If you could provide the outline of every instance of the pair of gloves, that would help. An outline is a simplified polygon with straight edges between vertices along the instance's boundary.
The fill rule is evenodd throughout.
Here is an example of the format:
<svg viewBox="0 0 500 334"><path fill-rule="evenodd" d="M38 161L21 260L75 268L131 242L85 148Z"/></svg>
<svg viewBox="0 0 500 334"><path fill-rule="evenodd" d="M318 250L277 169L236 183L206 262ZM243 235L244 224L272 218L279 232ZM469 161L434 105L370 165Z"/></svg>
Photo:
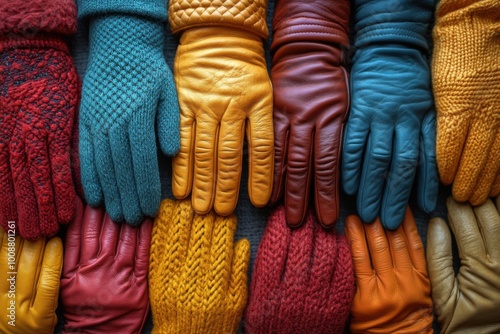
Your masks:
<svg viewBox="0 0 500 334"><path fill-rule="evenodd" d="M490 199L481 206L475 207L459 203L450 197L447 202L449 225L440 218L431 219L427 233L427 261L424 253L424 249L411 213L408 207L402 226L393 231L384 230L378 218L373 224L363 224L357 216L349 216L346 222L346 234L350 242L356 275L357 288L351 312L350 333L432 333L433 313L433 304L442 333L496 333L500 331L500 322L497 316L497 311L500 306L500 252L498 246L498 230L500 226L500 196L496 207ZM450 227L455 237L461 264L458 274L454 272Z"/></svg>

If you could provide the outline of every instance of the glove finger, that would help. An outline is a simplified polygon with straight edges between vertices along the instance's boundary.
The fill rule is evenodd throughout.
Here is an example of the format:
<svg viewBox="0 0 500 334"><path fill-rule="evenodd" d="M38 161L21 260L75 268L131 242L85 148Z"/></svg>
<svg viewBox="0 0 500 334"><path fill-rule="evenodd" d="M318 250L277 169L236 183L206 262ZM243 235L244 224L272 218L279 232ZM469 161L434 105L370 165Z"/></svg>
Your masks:
<svg viewBox="0 0 500 334"><path fill-rule="evenodd" d="M96 211L96 215L100 215L102 223L100 230L100 243L99 256L101 257L108 256L113 258L116 256L121 229L121 223L113 222L109 215L108 215L101 209L87 208L87 210Z"/></svg>
<svg viewBox="0 0 500 334"><path fill-rule="evenodd" d="M48 241L44 248L43 259L38 279L38 283L36 289L36 295L33 305L34 309L43 314L40 317L47 319L48 318L53 318L53 323L52 328L57 324L57 318L55 312L57 308L59 293L61 273L63 265L63 245L61 239L58 237L54 237ZM47 315L42 313L47 311Z"/></svg>
<svg viewBox="0 0 500 334"><path fill-rule="evenodd" d="M439 181L436 160L436 125L435 112L431 111L423 120L420 135L420 144L419 159L420 159L417 170L417 200L419 207L427 213L429 213L435 209L437 202L439 186Z"/></svg>
<svg viewBox="0 0 500 334"><path fill-rule="evenodd" d="M229 302L228 304L234 307L236 311L235 328L239 323L247 302L248 294L248 269L250 261L250 242L246 239L239 239L234 245L232 263L228 293Z"/></svg>
<svg viewBox="0 0 500 334"><path fill-rule="evenodd" d="M0 257L0 268L3 268L0 271L0 291L4 294L3 299L12 290L16 289L15 284L15 279L14 274L17 270L18 260L19 256L24 240L17 235L11 233L5 232L0 228L0 241L1 245L0 250L0 254L3 254ZM9 280L13 278L13 281Z"/></svg>
<svg viewBox="0 0 500 334"><path fill-rule="evenodd" d="M152 228L153 224L151 219L145 219L140 225L137 238L138 240L137 250L135 256L134 266L134 270L136 277L146 279L148 274L150 252L151 242L151 236Z"/></svg>
<svg viewBox="0 0 500 334"><path fill-rule="evenodd" d="M347 217L345 224L345 230L346 236L349 242L356 276L358 281L368 277L372 277L374 273L370 258L370 254L363 224L359 218L353 214Z"/></svg>
<svg viewBox="0 0 500 334"><path fill-rule="evenodd" d="M449 302L452 297L453 291L457 283L453 267L452 244L451 236L449 230L445 221L439 218L435 218L430 220L427 233L427 262L430 280L432 288L432 299L437 313L440 314L443 307Z"/></svg>
<svg viewBox="0 0 500 334"><path fill-rule="evenodd" d="M217 213L225 216L231 214L234 210L238 201L239 187L241 177L244 135L244 120L223 119L220 129L219 139L217 145L217 179L214 208Z"/></svg>
<svg viewBox="0 0 500 334"><path fill-rule="evenodd" d="M180 119L180 114L177 93L173 77L167 66L168 75L165 80L158 108L157 121L158 137L163 153L169 156L174 156L179 151L180 145L180 131L179 127Z"/></svg>
<svg viewBox="0 0 500 334"><path fill-rule="evenodd" d="M29 166L23 140L20 132L17 132L17 136L15 135L11 143L11 164L13 172L13 177L16 201L18 212L18 220L19 234L24 238L30 240L34 240L40 237L40 231L38 209L37 203L33 186L30 181L31 179L29 171Z"/></svg>
<svg viewBox="0 0 500 334"><path fill-rule="evenodd" d="M343 125L340 119L326 126L321 126L316 129L314 146L314 172L315 182L314 186L315 192L315 203L317 216L320 223L324 226L330 227L337 221L339 214L339 165Z"/></svg>
<svg viewBox="0 0 500 334"><path fill-rule="evenodd" d="M196 137L195 137L197 129L194 114L184 108L181 110L180 125L180 150L173 158L172 181L172 192L175 197L179 199L184 199L191 193L193 182L193 174L195 158L194 149Z"/></svg>
<svg viewBox="0 0 500 334"><path fill-rule="evenodd" d="M135 257L137 249L137 235L140 228L136 226L132 226L128 224L120 224L120 232L115 259L116 262L119 263L121 268L133 268L134 264Z"/></svg>
<svg viewBox="0 0 500 334"><path fill-rule="evenodd" d="M17 221L17 208L15 200L15 192L12 177L12 172L10 166L9 159L9 152L8 148L6 144L0 144L0 212L1 226L6 230L8 230L8 221Z"/></svg>
<svg viewBox="0 0 500 334"><path fill-rule="evenodd" d="M367 148L364 159L357 198L357 207L359 215L363 222L371 222L375 220L379 214L384 186L386 183L388 188L391 183L387 173L391 164L393 140L393 129L387 127L377 127L373 129L368 140Z"/></svg>
<svg viewBox="0 0 500 334"><path fill-rule="evenodd" d="M381 208L380 218L384 227L391 230L396 229L402 222L404 218L406 206L408 202L418 163L419 143L418 124L407 124L408 126L396 130L394 141L394 147L389 172L386 179L386 183L383 196Z"/></svg>
<svg viewBox="0 0 500 334"><path fill-rule="evenodd" d="M104 211L99 208L93 208L88 205L85 209L83 216L83 226L81 234L81 246L80 265L84 266L96 259L100 249L100 241L103 222L105 215Z"/></svg>
<svg viewBox="0 0 500 334"><path fill-rule="evenodd" d="M33 135L27 134L28 140L25 141L25 147L27 154L27 160L32 183L36 198L39 216L40 234L46 236L53 236L59 229L57 221L56 209L54 203L54 196L51 178L50 157L49 159L48 146L45 138L37 138Z"/></svg>
<svg viewBox="0 0 500 334"><path fill-rule="evenodd" d="M421 239L411 211L409 206L407 206L404 220L402 225L404 231L404 235L406 239L407 249L409 253L413 267L421 273L427 274L427 269L424 248L423 244Z"/></svg>
<svg viewBox="0 0 500 334"><path fill-rule="evenodd" d="M460 258L461 260L465 260L469 257L476 258L483 258L486 254L486 250L477 224L475 215L470 205L456 202L453 198L447 198L448 217L450 226L456 239Z"/></svg>
<svg viewBox="0 0 500 334"><path fill-rule="evenodd" d="M291 226L299 226L304 220L308 210L310 187L311 177L313 166L313 129L307 126L292 126L290 133L288 153L286 182L285 191L285 203L287 223Z"/></svg>
<svg viewBox="0 0 500 334"><path fill-rule="evenodd" d="M495 171L487 171L485 170L489 156L493 157L496 155L491 155L497 129L491 128L491 124L485 124L485 121L472 121L463 150L461 159L453 185L452 191L454 198L460 201L467 201L472 195L478 183L480 174L484 171L485 173L493 172L492 179ZM489 193L489 188L484 190L484 197ZM494 159L496 163L492 167L499 164L500 159ZM500 145L500 136L497 144ZM497 150L500 151L500 146Z"/></svg>
<svg viewBox="0 0 500 334"><path fill-rule="evenodd" d="M492 192L495 180L500 169L500 158L493 158L496 157L500 157L500 131L498 131L495 141L491 150L487 157L489 157L483 170L482 170L475 188L473 193L470 199L471 204L475 206L483 204L487 198Z"/></svg>
<svg viewBox="0 0 500 334"><path fill-rule="evenodd" d="M367 240L369 252L374 270L375 270L376 274L380 275L387 271L393 270L393 263L392 258L389 247L388 240L387 236L383 227L379 219L377 218L374 223L368 224L364 224L366 238Z"/></svg>
<svg viewBox="0 0 500 334"><path fill-rule="evenodd" d="M79 267L81 247L83 246L81 243L84 212L84 207L80 198L76 197L76 210L74 220L68 226L66 233L65 247L64 256L63 277L67 278Z"/></svg>
<svg viewBox="0 0 500 334"><path fill-rule="evenodd" d="M161 185L159 168L156 141L154 129L154 120L138 116L144 113L137 113L129 127L129 134L135 180L134 184L137 186L137 193L139 197L137 201L143 214L148 216L153 217L157 214L161 199ZM139 218L136 222L141 222Z"/></svg>
<svg viewBox="0 0 500 334"><path fill-rule="evenodd" d="M134 168L132 161L132 151L139 148L132 146L127 133L120 128L110 130L109 137L112 159L112 165L114 168L114 173L119 192L119 197L121 200L121 206L123 217L128 224L135 225L139 224L142 218L142 212L140 206L138 193L136 187L136 178L134 176L134 171L136 176L139 174ZM147 142L142 144L140 150L144 150L149 144ZM152 160L144 159L142 163L148 162ZM159 171L156 169L158 176L159 183ZM140 183L137 183L138 188ZM109 214L114 218L113 215Z"/></svg>
<svg viewBox="0 0 500 334"><path fill-rule="evenodd" d="M274 180L272 192L269 203L274 206L282 197L285 185L285 178L287 171L288 148L289 134L289 121L285 114L280 111L276 106L274 112L274 121L273 125L274 129Z"/></svg>
<svg viewBox="0 0 500 334"><path fill-rule="evenodd" d="M24 284L17 289L16 294L16 304L21 305L25 303L28 305L33 305L34 299L36 296L36 288L40 270L42 265L43 255L46 242L45 237L42 237L35 241L25 241L22 245L22 249L20 249L17 264L17 277L22 279L25 282L29 282L32 284ZM62 253L61 255L61 261L62 259Z"/></svg>
<svg viewBox="0 0 500 334"><path fill-rule="evenodd" d="M94 156L94 147L90 129L81 121L79 129L79 150L80 156L81 178L86 200L88 204L95 207L103 203L103 193L96 165L96 160Z"/></svg>
<svg viewBox="0 0 500 334"><path fill-rule="evenodd" d="M73 219L75 212L75 199L76 195L71 168L70 154L71 146L71 138L70 133L53 132L49 132L48 143L50 158L50 165L52 173L52 182L58 223L63 224L69 223Z"/></svg>
<svg viewBox="0 0 500 334"><path fill-rule="evenodd" d="M499 213L491 200L487 200L484 204L473 209L475 214L477 218L478 225L486 248L486 252L489 258L496 259L500 259L500 248L497 246L500 245L500 218Z"/></svg>
<svg viewBox="0 0 500 334"><path fill-rule="evenodd" d="M248 120L246 129L249 154L248 160L249 162L249 173L248 184L249 196L252 204L256 207L263 207L268 203L272 190L274 171L274 141L272 105L272 100L264 97L260 102L262 105L255 106L255 110L251 112Z"/></svg>
<svg viewBox="0 0 500 334"><path fill-rule="evenodd" d="M356 101L354 98L352 101L351 113L346 124L343 143L341 167L341 173L343 188L346 193L350 195L354 195L358 192L361 175L361 170L363 162L363 157L365 153L365 149L369 136L369 123L361 117L365 113L360 113L357 109Z"/></svg>
<svg viewBox="0 0 500 334"><path fill-rule="evenodd" d="M386 231L386 233L393 263L393 267L403 272L405 271L407 272L413 269L412 262L409 253L407 242L404 231L402 226L399 226L396 230L390 231Z"/></svg>
<svg viewBox="0 0 500 334"><path fill-rule="evenodd" d="M109 139L106 135L100 138L96 138L94 147L95 151L94 153L96 165L101 183L107 213L110 215L111 219L117 222L123 221L124 218L121 203L120 194L115 173L115 168Z"/></svg>
<svg viewBox="0 0 500 334"><path fill-rule="evenodd" d="M192 202L194 210L199 214L204 214L209 212L213 208L215 186L217 178L216 169L217 158L216 145L218 141L219 129L219 124L213 119L206 116L209 113L204 113L205 116L196 123L200 124L196 129L196 136L194 152L194 177L192 197Z"/></svg>

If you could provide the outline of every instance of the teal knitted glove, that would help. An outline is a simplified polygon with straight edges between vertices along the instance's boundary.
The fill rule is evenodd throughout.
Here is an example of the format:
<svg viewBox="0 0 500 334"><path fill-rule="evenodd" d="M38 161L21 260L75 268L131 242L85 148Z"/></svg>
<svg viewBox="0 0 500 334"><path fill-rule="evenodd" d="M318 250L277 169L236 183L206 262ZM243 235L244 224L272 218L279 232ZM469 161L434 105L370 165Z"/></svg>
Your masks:
<svg viewBox="0 0 500 334"><path fill-rule="evenodd" d="M163 55L164 29L162 20L166 20L166 4L162 1L138 1L130 4L122 0L105 1L81 0L79 4L79 16L90 16L90 51L89 66L84 79L80 117L80 149L82 182L88 204L96 206L105 201L106 209L112 219L116 221L124 220L133 225L138 224L144 215L153 217L159 208L161 193L155 131L156 122L160 146L165 154L173 155L179 150L179 110L174 80Z"/></svg>

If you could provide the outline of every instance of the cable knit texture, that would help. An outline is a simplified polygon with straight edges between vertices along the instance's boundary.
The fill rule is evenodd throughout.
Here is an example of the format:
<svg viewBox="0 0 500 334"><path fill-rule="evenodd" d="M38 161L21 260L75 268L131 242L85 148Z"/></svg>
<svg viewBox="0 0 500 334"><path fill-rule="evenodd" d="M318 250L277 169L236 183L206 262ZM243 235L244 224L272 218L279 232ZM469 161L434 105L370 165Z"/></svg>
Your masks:
<svg viewBox="0 0 500 334"><path fill-rule="evenodd" d="M480 205L490 196L498 195L498 181L494 181L500 172L500 14L500 2L496 0L441 0L436 16L436 24L433 31L434 44L433 65L433 83L437 112L437 162L441 180L446 184L453 184L453 196L459 201L469 201L474 205Z"/></svg>
<svg viewBox="0 0 500 334"><path fill-rule="evenodd" d="M12 34L21 35L34 35L41 31L48 33L52 33L66 35L76 34L77 26L76 14L77 12L74 0L52 0L48 1L44 0L2 0L0 3L0 35Z"/></svg>
<svg viewBox="0 0 500 334"><path fill-rule="evenodd" d="M342 333L346 324L355 290L353 263L346 238L332 231L325 230L315 222L311 212L307 217L303 226L292 231L286 224L284 207L279 207L271 216L258 250L250 291L249 303L245 316L245 332L252 334L283 333L305 334Z"/></svg>
<svg viewBox="0 0 500 334"><path fill-rule="evenodd" d="M266 18L267 0L170 0L169 9L169 19L171 30L174 33L197 26L230 26L248 30L266 39L268 36L268 29L266 23Z"/></svg>
<svg viewBox="0 0 500 334"><path fill-rule="evenodd" d="M163 152L168 155L173 155L179 150L179 109L173 76L167 65L163 54L164 36L164 28L161 22L148 19L144 17L128 15L109 15L96 18L90 21L90 46L89 65L83 84L80 118L80 151L82 180L86 198L89 204L95 206L105 202L107 211L114 221L124 220L133 225L139 224L144 216L155 216L160 203L161 189L157 154L156 131Z"/></svg>
<svg viewBox="0 0 500 334"><path fill-rule="evenodd" d="M42 236L53 236L58 230L58 223L69 223L74 215L75 192L71 169L70 155L74 121L79 91L78 77L66 44L54 37L41 37L11 40L0 39L0 207L1 222L5 230L8 219L16 221L18 231L23 238L36 239Z"/></svg>
<svg viewBox="0 0 500 334"><path fill-rule="evenodd" d="M237 221L235 216L221 217L212 212L205 215L195 215L190 199L179 202L167 199L163 201L153 229L153 233L150 260L149 288L154 327L153 333L161 334L236 333L247 299L247 273L250 256L250 244L245 238L234 243L234 237Z"/></svg>
<svg viewBox="0 0 500 334"><path fill-rule="evenodd" d="M77 0L78 6L78 17L85 19L90 17L94 17L102 15L117 14L129 14L148 17L157 20L166 21L167 13L167 8L165 0L136 0L132 1L128 0Z"/></svg>

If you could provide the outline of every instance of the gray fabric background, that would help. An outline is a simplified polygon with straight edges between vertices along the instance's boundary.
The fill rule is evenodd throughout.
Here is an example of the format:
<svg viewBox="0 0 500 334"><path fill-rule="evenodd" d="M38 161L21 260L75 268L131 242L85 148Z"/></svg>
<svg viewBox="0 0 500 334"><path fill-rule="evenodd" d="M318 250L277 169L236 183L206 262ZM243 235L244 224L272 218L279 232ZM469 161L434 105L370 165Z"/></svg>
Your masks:
<svg viewBox="0 0 500 334"><path fill-rule="evenodd" d="M247 238L251 244L251 255L250 276L253 269L253 264L256 254L258 245L266 224L267 220L272 208L268 208L258 209L252 206L248 197L247 189L247 180L248 162L246 154L243 161L244 166L238 205L235 212L238 219L238 228L236 238ZM429 218L439 216L445 218L446 214L445 200L450 195L450 191L449 187L441 186L440 188L438 205L435 212L429 215L420 210L416 204L416 200L413 196L414 192L410 201L410 205L413 211L422 240L426 244L427 223ZM87 28L81 23L79 26L79 31L73 42L72 48L75 62L81 77L83 79L87 65L88 49L88 37ZM162 198L173 198L171 191L171 159L166 157L159 153L162 184ZM348 215L356 213L355 204L355 198L346 195L342 192L341 197L341 213L336 228L340 233L343 233L345 219ZM166 32L165 56L169 65L172 69L173 61L177 44L175 37L170 34L167 25ZM271 31L271 22L274 11L275 0L270 0L267 13L269 30ZM59 321L56 329L56 333L60 333L64 320L60 306L58 310ZM150 333L152 328L151 314L143 332L144 333ZM269 46L272 38L272 35L266 43L266 49L268 64L270 68ZM245 332L241 328L240 332ZM436 334L440 331L436 329Z"/></svg>

